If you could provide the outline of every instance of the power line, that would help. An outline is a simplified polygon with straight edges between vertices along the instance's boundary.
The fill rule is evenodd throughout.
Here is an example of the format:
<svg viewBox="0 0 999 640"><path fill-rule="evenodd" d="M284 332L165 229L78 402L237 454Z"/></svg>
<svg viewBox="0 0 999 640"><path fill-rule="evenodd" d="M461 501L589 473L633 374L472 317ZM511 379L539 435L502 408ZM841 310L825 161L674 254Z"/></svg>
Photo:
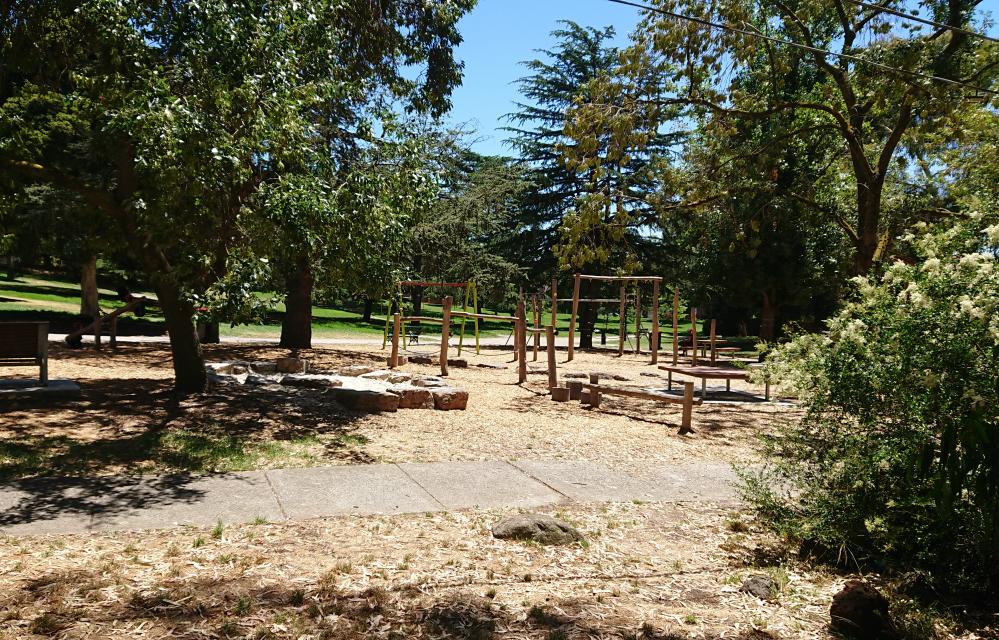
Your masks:
<svg viewBox="0 0 999 640"><path fill-rule="evenodd" d="M896 74L907 75L911 77L940 82L973 90L979 93L984 93L999 96L999 91L976 86L960 81L909 70L893 67L850 54L840 53L774 37L765 34L715 22L705 19L677 13L627 0L607 0L610 2L653 12L680 20L696 23L707 27L736 33L765 40L814 53L819 53L853 61L867 65Z"/></svg>
<svg viewBox="0 0 999 640"><path fill-rule="evenodd" d="M920 23L942 29L950 30L970 36L976 37L999 43L999 38L992 37L982 33L960 27L956 27L939 22L923 18L895 9L859 0L844 0L844 1L861 7L878 10L904 19Z"/></svg>

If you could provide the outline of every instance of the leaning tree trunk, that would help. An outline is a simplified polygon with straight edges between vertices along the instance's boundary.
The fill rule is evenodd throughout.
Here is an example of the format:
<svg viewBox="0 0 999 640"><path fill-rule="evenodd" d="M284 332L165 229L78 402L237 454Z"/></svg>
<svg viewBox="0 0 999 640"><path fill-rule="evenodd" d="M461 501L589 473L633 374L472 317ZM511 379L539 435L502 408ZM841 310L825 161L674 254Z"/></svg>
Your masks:
<svg viewBox="0 0 999 640"><path fill-rule="evenodd" d="M82 265L80 282L81 290L81 300L80 315L92 318L96 318L100 312L99 303L99 295L97 283L97 256L91 255Z"/></svg>
<svg viewBox="0 0 999 640"><path fill-rule="evenodd" d="M775 297L772 292L764 291L762 295L762 302L760 332L760 339L768 341L773 341L776 335L776 329L778 308Z"/></svg>
<svg viewBox="0 0 999 640"><path fill-rule="evenodd" d="M312 322L312 296L314 281L310 260L308 254L302 254L297 259L293 269L286 278L286 310L282 323L280 346L293 349L306 348L311 348Z"/></svg>
<svg viewBox="0 0 999 640"><path fill-rule="evenodd" d="M194 309L192 304L181 299L180 293L176 285L168 282L161 282L155 287L170 339L175 379L175 390L184 393L201 393L207 388L207 374L203 354L193 318Z"/></svg>

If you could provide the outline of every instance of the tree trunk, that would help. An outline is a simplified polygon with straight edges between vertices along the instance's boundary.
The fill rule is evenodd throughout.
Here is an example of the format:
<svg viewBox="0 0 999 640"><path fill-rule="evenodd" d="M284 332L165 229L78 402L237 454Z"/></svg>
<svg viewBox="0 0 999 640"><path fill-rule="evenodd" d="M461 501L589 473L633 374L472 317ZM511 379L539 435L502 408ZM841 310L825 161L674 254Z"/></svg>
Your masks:
<svg viewBox="0 0 999 640"><path fill-rule="evenodd" d="M581 302L580 307L578 322L580 339L579 346L580 349L593 349L593 337L596 321L596 309L597 303ZM591 295L593 288L593 281L587 280L582 283L580 295L581 298L589 298L594 297Z"/></svg>
<svg viewBox="0 0 999 640"><path fill-rule="evenodd" d="M175 390L184 393L201 393L207 388L207 375L201 345L198 339L193 317L194 309L190 303L181 300L178 288L174 284L161 282L156 288L160 306L163 313L170 340L175 378Z"/></svg>
<svg viewBox="0 0 999 640"><path fill-rule="evenodd" d="M760 339L770 341L774 340L776 334L776 330L778 307L775 298L771 293L764 291L762 298L762 305L760 331Z"/></svg>
<svg viewBox="0 0 999 640"><path fill-rule="evenodd" d="M881 256L879 256L879 232L880 222L882 185L877 182L866 182L858 181L857 198L857 212L858 216L856 249L854 259L854 275L866 275Z"/></svg>
<svg viewBox="0 0 999 640"><path fill-rule="evenodd" d="M363 309L362 322L370 322L373 310L374 302L372 299L366 297L363 301Z"/></svg>
<svg viewBox="0 0 999 640"><path fill-rule="evenodd" d="M93 254L82 265L80 282L81 286L81 301L80 314L90 318L96 318L100 312L99 303L99 295L97 283L97 257Z"/></svg>
<svg viewBox="0 0 999 640"><path fill-rule="evenodd" d="M311 348L312 310L312 295L314 280L308 254L302 254L298 258L292 272L286 276L286 309L282 322L280 346L293 349L306 348Z"/></svg>

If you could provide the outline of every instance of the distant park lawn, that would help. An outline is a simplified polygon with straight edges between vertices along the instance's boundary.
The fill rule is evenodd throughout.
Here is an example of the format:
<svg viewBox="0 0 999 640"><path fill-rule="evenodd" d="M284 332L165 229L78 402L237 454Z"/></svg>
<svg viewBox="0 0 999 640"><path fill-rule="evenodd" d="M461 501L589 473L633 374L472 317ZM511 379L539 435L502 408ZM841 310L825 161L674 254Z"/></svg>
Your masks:
<svg viewBox="0 0 999 640"><path fill-rule="evenodd" d="M68 332L74 326L80 305L79 284L64 277L36 272L20 274L11 280L6 273L0 276L0 320L49 320L54 333ZM360 305L355 308L313 306L313 336L319 338L355 337L376 338L382 335L385 325L385 304L380 302L375 305L370 322L363 320ZM276 303L262 324L222 325L221 334L227 336L268 339L279 338L281 318L285 310L283 303ZM152 306L141 320L127 315L119 322L119 331L126 335L160 335L164 332L162 315ZM618 318L615 310L601 306L597 317L595 342L600 341L600 333L606 333L615 343L618 332ZM482 322L479 335L490 337L510 335L509 324L498 322ZM102 309L109 310L122 306L114 291L103 287L100 291ZM566 335L569 324L569 303L561 303L556 325L560 336ZM424 304L421 315L441 316L441 305ZM664 308L663 324L664 340L672 333L668 315L668 309ZM425 334L439 334L439 325L424 325L420 332ZM550 322L550 311L543 307L540 320L541 327ZM689 317L678 324L681 335L690 330ZM486 313L512 314L512 309L482 309ZM754 339L739 339L739 345L751 349ZM628 315L628 331L634 330L634 315ZM470 321L466 326L466 337L473 335ZM652 329L646 317L643 321L643 330ZM134 292L143 295L153 296L147 292ZM702 325L699 329L703 332L708 328ZM528 322L532 321L528 309ZM460 326L455 322L454 331Z"/></svg>

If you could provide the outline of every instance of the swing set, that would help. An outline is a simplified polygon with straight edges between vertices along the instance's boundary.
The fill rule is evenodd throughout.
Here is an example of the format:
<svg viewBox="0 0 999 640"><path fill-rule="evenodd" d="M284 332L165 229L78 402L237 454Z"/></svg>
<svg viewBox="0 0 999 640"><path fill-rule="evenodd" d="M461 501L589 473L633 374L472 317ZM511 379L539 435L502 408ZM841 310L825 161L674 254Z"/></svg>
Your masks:
<svg viewBox="0 0 999 640"><path fill-rule="evenodd" d="M419 322L440 323L442 318L427 316L408 316L404 311L404 305L407 299L403 291L408 288L431 289L429 288L463 289L463 303L461 310L458 349L458 355L461 355L466 328L466 320L472 320L476 354L480 353L479 332L479 316L476 312L477 306L477 291L474 281L456 282L398 281L391 296L386 302L385 325L383 333L382 351L384 350L395 330L393 326L393 315L398 312L402 318L400 329L403 349L408 349L411 343L418 343L418 335L407 332L406 322L414 323ZM430 303L435 301L426 298L424 302Z"/></svg>

